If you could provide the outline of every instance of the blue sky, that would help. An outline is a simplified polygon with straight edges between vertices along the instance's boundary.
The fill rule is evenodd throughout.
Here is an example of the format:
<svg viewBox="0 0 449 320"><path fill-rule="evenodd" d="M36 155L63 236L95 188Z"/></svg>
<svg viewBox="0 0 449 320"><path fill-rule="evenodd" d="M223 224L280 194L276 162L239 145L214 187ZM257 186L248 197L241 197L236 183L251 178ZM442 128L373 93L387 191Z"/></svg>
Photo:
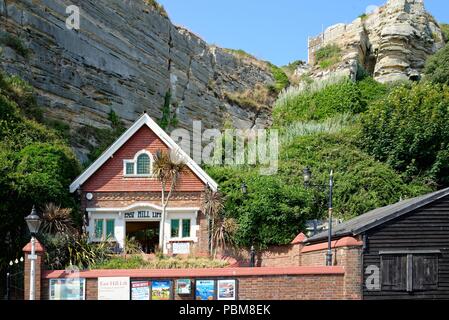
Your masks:
<svg viewBox="0 0 449 320"><path fill-rule="evenodd" d="M184 26L210 43L227 48L242 49L261 59L268 60L280 66L294 60L307 58L307 38L320 33L322 28L340 22L348 23L355 19L371 5L383 5L387 0L224 0L158 0L165 7L173 23ZM449 23L449 0L425 0L426 8L435 16L438 21Z"/></svg>

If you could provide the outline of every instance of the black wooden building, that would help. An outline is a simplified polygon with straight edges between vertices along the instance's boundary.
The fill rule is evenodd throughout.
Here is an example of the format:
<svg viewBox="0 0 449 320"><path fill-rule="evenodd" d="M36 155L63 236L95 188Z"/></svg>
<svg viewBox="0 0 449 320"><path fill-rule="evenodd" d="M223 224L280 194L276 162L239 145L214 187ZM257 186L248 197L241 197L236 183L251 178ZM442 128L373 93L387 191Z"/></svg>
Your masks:
<svg viewBox="0 0 449 320"><path fill-rule="evenodd" d="M427 195L407 200L385 207L373 210L365 214L336 226L333 232L333 239L349 236L357 237L363 240L362 261L363 266L361 283L364 299L449 299L449 189L444 189ZM327 237L326 231L307 239L308 243L324 242Z"/></svg>

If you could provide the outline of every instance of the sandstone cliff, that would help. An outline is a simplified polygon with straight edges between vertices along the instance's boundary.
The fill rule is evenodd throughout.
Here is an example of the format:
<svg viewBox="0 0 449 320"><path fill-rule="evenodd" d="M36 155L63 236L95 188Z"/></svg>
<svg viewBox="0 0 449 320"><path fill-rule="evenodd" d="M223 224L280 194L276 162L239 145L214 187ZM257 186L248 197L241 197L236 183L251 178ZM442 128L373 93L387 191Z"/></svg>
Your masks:
<svg viewBox="0 0 449 320"><path fill-rule="evenodd" d="M444 45L444 36L437 22L425 9L423 0L388 0L387 4L367 15L363 15L349 24L337 24L326 29L324 33L316 37L309 39L309 67L298 70L297 75L307 73L316 78L322 78L331 74L340 73L355 78L357 73L362 67L371 74L380 82L389 82L398 80L417 79L421 76L421 72L428 56L434 53ZM315 64L315 57L317 50L330 44L335 44L342 50L340 62L324 70Z"/></svg>
<svg viewBox="0 0 449 320"><path fill-rule="evenodd" d="M0 67L8 73L19 75L31 84L36 90L40 104L45 106L45 116L69 122L73 134L82 134L82 126L109 127L108 115L112 109L128 125L145 110L155 119L161 119L165 95L170 89L172 111L176 116L180 127L191 129L193 120L202 120L204 127L220 128L225 121L231 121L236 128L264 127L270 124L270 116L267 107L273 97L266 96L258 108L246 105L240 105L236 99L229 99L229 93L238 94L253 91L256 87L273 85L274 79L268 64L249 57L242 58L232 52L208 44L200 38L187 30L173 25L168 18L143 0L0 0L0 31L11 35L22 41L30 53L24 57L9 45L1 45ZM76 4L81 10L80 30L68 30L65 25L67 5ZM75 145L80 157L87 152L82 145Z"/></svg>

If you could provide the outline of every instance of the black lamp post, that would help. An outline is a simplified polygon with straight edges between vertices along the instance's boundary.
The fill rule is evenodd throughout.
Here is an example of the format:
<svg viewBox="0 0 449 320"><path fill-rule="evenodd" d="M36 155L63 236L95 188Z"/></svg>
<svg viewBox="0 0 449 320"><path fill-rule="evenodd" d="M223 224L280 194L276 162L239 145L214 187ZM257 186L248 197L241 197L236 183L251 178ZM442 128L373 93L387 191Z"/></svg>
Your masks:
<svg viewBox="0 0 449 320"><path fill-rule="evenodd" d="M329 186L328 184L329 189L328 212L329 227L328 228L328 250L326 256L326 266L332 266L332 225L333 203L333 170L330 171ZM312 179L312 173L310 168L306 167L303 171L304 184L306 188L311 187L324 188L328 187L325 185L314 185L311 183Z"/></svg>
<svg viewBox="0 0 449 320"><path fill-rule="evenodd" d="M42 221L40 217L38 216L34 205L33 206L32 211L25 219L28 227L31 234L31 253L28 257L30 261L30 294L29 299L34 301L35 297L35 263L37 259L35 249L36 239L35 237L39 230Z"/></svg>

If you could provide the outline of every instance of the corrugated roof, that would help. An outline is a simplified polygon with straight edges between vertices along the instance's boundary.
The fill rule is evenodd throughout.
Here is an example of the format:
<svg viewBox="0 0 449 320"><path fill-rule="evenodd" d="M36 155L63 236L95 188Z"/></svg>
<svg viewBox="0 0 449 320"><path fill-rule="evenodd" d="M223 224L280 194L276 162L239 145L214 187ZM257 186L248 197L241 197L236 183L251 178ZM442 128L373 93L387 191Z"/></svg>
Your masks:
<svg viewBox="0 0 449 320"><path fill-rule="evenodd" d="M367 230L371 229L398 217L449 195L449 187L435 192L414 198L409 199L384 207L375 209L355 218L333 227L332 234L332 238L337 238L350 235L353 236L360 234ZM305 240L305 242L317 242L324 239L327 239L328 235L328 231L324 231Z"/></svg>

